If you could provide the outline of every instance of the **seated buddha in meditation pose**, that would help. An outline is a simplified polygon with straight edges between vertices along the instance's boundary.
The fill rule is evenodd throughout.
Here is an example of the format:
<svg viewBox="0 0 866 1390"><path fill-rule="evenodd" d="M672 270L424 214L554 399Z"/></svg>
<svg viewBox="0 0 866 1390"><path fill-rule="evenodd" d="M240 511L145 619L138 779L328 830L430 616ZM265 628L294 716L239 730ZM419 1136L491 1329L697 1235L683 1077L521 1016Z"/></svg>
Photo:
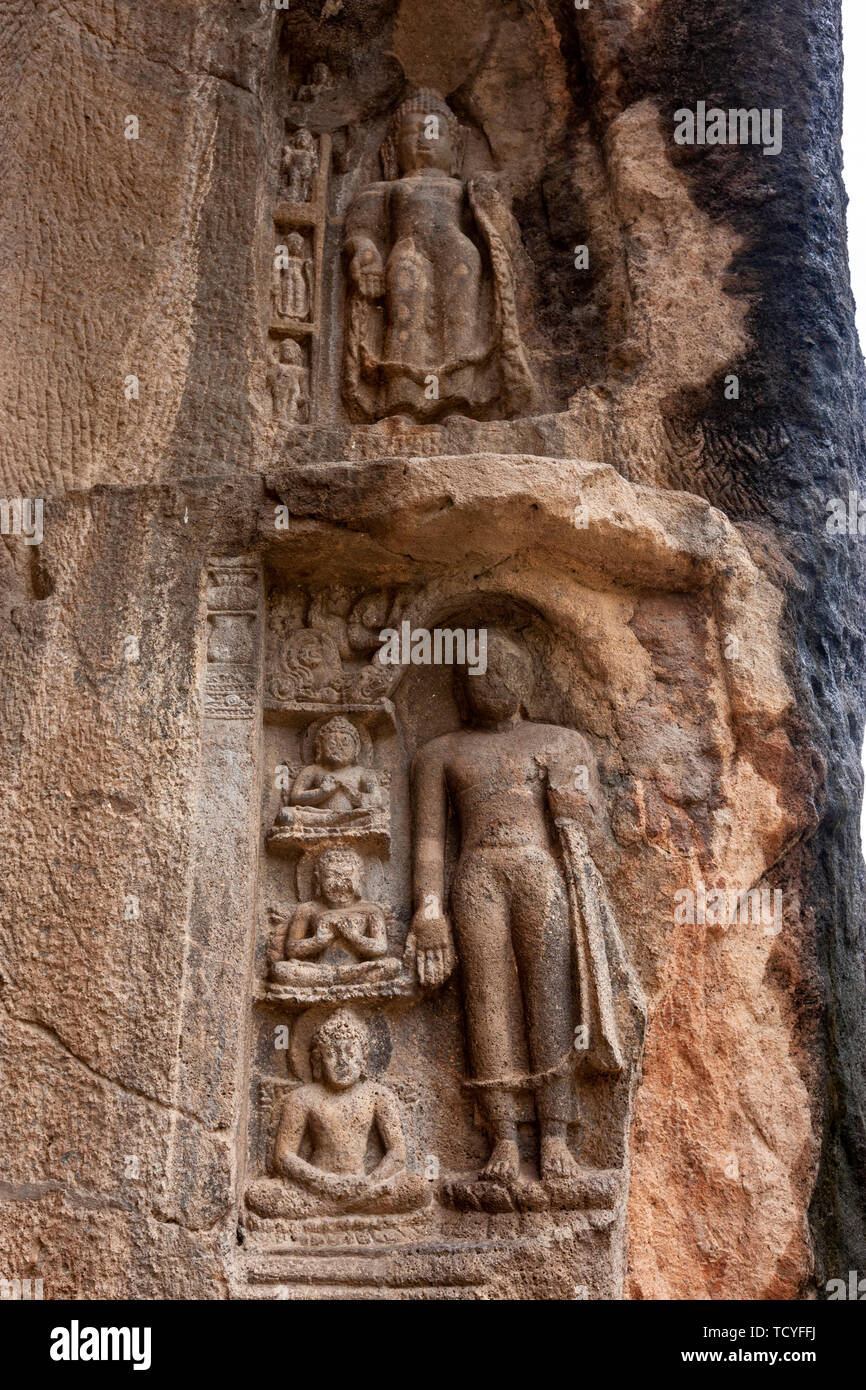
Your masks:
<svg viewBox="0 0 866 1390"><path fill-rule="evenodd" d="M407 1170L405 1141L399 1102L389 1087L368 1078L368 1031L350 1011L338 1010L318 1025L312 1037L310 1059L313 1081L289 1092L283 1104L274 1150L274 1170L288 1182L280 1200L280 1213L291 1216L322 1215L356 1212L383 1213L412 1211L430 1203L429 1187L423 1178ZM382 1154L368 1172L365 1162L370 1141L376 1137ZM299 1156L306 1138L310 1144L308 1158Z"/></svg>
<svg viewBox="0 0 866 1390"><path fill-rule="evenodd" d="M319 729L315 739L315 763L304 767L295 779L275 820L275 827L301 822L322 826L369 819L371 812L382 806L381 790L375 771L360 764L361 740L356 727L344 716L334 716Z"/></svg>

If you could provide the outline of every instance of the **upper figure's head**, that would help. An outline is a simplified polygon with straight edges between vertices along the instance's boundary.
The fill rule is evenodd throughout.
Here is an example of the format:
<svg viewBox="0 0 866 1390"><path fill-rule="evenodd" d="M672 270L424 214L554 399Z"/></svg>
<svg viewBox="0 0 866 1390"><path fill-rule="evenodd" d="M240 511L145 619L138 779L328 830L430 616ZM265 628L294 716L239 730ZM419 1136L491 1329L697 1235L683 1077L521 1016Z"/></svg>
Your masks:
<svg viewBox="0 0 866 1390"><path fill-rule="evenodd" d="M336 716L325 723L317 733L315 741L315 750L317 761L334 767L346 767L357 763L360 759L361 747L361 740L357 730L351 722L342 716Z"/></svg>
<svg viewBox="0 0 866 1390"><path fill-rule="evenodd" d="M367 1073L369 1040L366 1030L348 1010L339 1010L326 1018L314 1031L311 1042L310 1061L313 1078L333 1090L346 1090L363 1078Z"/></svg>
<svg viewBox="0 0 866 1390"><path fill-rule="evenodd" d="M415 175L427 170L434 170L449 176L458 174L462 153L461 129L458 120L445 101L436 93L426 89L419 89L403 102L391 116L382 150L382 159L386 178L390 180L398 177Z"/></svg>
<svg viewBox="0 0 866 1390"><path fill-rule="evenodd" d="M331 905L345 906L358 899L362 891L363 871L363 862L357 852L350 849L335 847L322 852L315 863L316 893Z"/></svg>
<svg viewBox="0 0 866 1390"><path fill-rule="evenodd" d="M303 361L301 348L298 343L286 337L281 343L279 350L279 362L286 364L300 366Z"/></svg>
<svg viewBox="0 0 866 1390"><path fill-rule="evenodd" d="M504 632L490 627L487 631L487 647L486 670L482 673L473 671L470 667L460 668L458 672L464 702L470 722L483 725L500 724L519 716L532 691L533 677L531 661L525 649Z"/></svg>

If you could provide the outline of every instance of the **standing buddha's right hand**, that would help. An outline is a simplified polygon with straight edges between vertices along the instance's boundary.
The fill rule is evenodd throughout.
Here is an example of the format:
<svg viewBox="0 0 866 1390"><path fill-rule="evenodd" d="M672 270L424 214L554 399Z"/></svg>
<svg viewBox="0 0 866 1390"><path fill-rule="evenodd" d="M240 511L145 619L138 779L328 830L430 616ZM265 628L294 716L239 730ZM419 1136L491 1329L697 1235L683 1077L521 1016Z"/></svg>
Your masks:
<svg viewBox="0 0 866 1390"><path fill-rule="evenodd" d="M451 926L446 917L440 913L432 913L425 905L414 914L406 944L414 948L416 970L420 985L433 988L443 983L451 973L456 963Z"/></svg>

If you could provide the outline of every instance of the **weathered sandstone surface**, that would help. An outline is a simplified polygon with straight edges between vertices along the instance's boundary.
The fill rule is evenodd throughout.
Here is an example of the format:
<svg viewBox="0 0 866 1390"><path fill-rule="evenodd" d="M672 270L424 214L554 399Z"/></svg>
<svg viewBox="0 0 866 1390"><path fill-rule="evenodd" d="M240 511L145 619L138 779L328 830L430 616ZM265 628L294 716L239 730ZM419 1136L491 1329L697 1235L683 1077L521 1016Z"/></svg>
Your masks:
<svg viewBox="0 0 866 1390"><path fill-rule="evenodd" d="M863 726L862 372L847 276L839 136L840 39L837 1L684 6L673 0L459 0L151 1L8 3L0 62L4 164L0 446L3 497L44 500L42 536L1 536L2 814L7 853L0 893L0 1278L43 1278L46 1298L810 1298L866 1262L863 871L858 834ZM782 111L783 146L677 144L675 112L698 105ZM380 642L442 631L487 635L485 668L473 676L423 653L388 666Z"/></svg>

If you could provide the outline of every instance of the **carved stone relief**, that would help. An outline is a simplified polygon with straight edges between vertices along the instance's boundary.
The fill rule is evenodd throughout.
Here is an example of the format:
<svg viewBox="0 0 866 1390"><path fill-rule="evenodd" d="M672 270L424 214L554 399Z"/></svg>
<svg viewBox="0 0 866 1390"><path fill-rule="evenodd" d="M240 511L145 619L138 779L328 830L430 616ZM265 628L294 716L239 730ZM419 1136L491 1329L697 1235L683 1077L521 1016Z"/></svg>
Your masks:
<svg viewBox="0 0 866 1390"><path fill-rule="evenodd" d="M360 504L344 462L275 481L260 521L265 600L258 759L257 880L250 898L247 1088L238 1151L237 1297L439 1297L622 1297L627 1264L652 1258L638 1242L659 1164L656 1125L673 1151L667 1186L685 1203L689 1185L674 1171L693 1140L711 1153L736 1089L762 1072L753 1050L770 1048L787 1096L798 1084L783 1031L748 1032L690 978L702 971L722 999L745 996L770 947L762 933L722 943L701 929L673 926L673 907L682 884L733 882L743 863L754 885L800 835L805 811L794 786L797 759L784 734L785 679L766 663L781 598L766 585L732 527L701 501L635 488L603 465L584 465L563 502L562 462L495 460L473 459L383 461L376 498ZM667 1040L703 1027L736 1064L737 1078L713 1077L706 1121L693 1106L683 1135L671 1127L681 1111L669 1094ZM808 1119L791 1131L788 1102L767 1105L775 1145L808 1143ZM271 498L286 499L321 521L274 534ZM248 606L212 577L208 623ZM319 1073L318 1030L332 1019L342 1059ZM739 828L735 808L747 793L761 809ZM740 661L725 659L725 633L740 634ZM654 1011L644 1066L645 993ZM388 518L388 553L378 544L379 518ZM586 529L573 525L575 502L586 506Z"/></svg>
<svg viewBox="0 0 866 1390"><path fill-rule="evenodd" d="M508 1193L522 1185L517 1132L517 1096L532 1097L538 1133L538 1173L548 1207L571 1204L582 1174L568 1146L568 1128L574 1121L573 1073L578 1062L592 1070L618 1075L626 1067L615 1016L610 954L622 955L615 918L580 824L587 797L574 789L576 769L589 769L592 759L584 737L570 730L525 721L521 713L531 692L532 674L527 653L504 633L491 628L487 638L487 672L461 678L467 727L429 742L418 755L414 773L414 914L411 931L420 983L436 987L448 977L458 956L462 964L462 994L471 1074L464 1084L474 1090L493 1148L476 1184L461 1183L447 1191L486 1207L491 1179ZM460 846L446 916L445 853L449 804L459 817Z"/></svg>
<svg viewBox="0 0 866 1390"><path fill-rule="evenodd" d="M288 47L288 64L275 73L281 140L271 151L274 243L270 282L268 383L277 427L338 421L366 424L401 416L420 424L459 417L490 421L531 414L544 398L530 363L523 321L530 293L529 268L513 213L511 175L491 155L489 135L457 112L441 90L419 83L399 92L377 72L375 97L355 72L339 71L321 59L295 67ZM287 334L306 349L296 365L309 374L302 404L285 405L276 387L279 338Z"/></svg>
<svg viewBox="0 0 866 1390"><path fill-rule="evenodd" d="M377 658L380 646L379 632L400 622L402 596L399 589L366 592L331 585L310 596L280 594L274 597L269 616L269 659L266 677L267 696L274 706L291 706L314 711L341 704L364 712L372 708L391 709L386 698L399 680L399 668L383 665Z"/></svg>
<svg viewBox="0 0 866 1390"><path fill-rule="evenodd" d="M276 358L268 370L268 383L271 395L274 418L284 424L293 424L303 422L308 418L309 402L309 371L305 346L288 337L278 343Z"/></svg>
<svg viewBox="0 0 866 1390"><path fill-rule="evenodd" d="M262 282L272 446L292 459L283 497L304 520L283 551L270 535L262 707L262 786L246 1131L239 1169L244 1278L300 1288L310 1267L279 1260L312 1243L331 1261L338 1292L344 1246L374 1244L417 1260L418 1289L448 1277L483 1296L496 1282L482 1245L490 1239L510 1270L524 1269L548 1241L567 1253L545 1287L561 1289L564 1269L595 1298L621 1295L634 1102L643 1055L646 1009L635 960L653 977L656 946L636 928L627 886L652 875L660 901L675 891L650 854L666 835L691 868L706 856L705 826L689 822L692 768L684 756L657 797L643 730L627 721L622 651L630 651L658 596L671 623L713 647L717 609L690 609L691 591L717 561L694 553L668 516L642 526L614 598L609 572L634 499L618 502L611 482L581 474L603 496L593 555L580 552L574 601L585 622L581 654L544 560L529 581L510 550L512 521L534 555L544 549L526 511L547 510L545 546L583 526L592 500L558 506L579 452L565 447L551 483L537 457L579 437L589 458L616 454L620 475L690 474L704 454L726 455L724 432L696 428L671 388L667 348L692 355L701 390L743 343L744 306L718 300L717 281L737 242L692 202L660 142L657 106L642 101L600 123L560 49L533 30L534 55L547 54L560 91L552 102L514 60L518 30L483 4L489 31L467 72L409 70L371 43L360 60L302 16L286 19L273 79L266 242L274 257ZM384 636L435 619L486 633L484 669L388 655ZM476 469L483 471L509 544L490 555L485 507L474 511L472 538L456 528L465 567L449 589L449 510L460 510ZM727 675L713 668L721 715L708 714L720 766L729 755ZM659 268L668 245L699 325L691 332ZM216 655L243 647L231 610L212 613ZM526 129L508 124L504 69L522 83ZM609 620L617 628L604 669L593 639ZM418 457L445 455L428 490ZM405 529L381 519L380 481ZM553 690L548 672L562 665L575 688ZM679 324L661 353L656 322ZM702 769L706 747L697 737L688 754ZM488 452L455 447L484 437ZM665 560L646 558L664 536ZM706 773L714 788L731 768Z"/></svg>
<svg viewBox="0 0 866 1390"><path fill-rule="evenodd" d="M558 1239L579 1243L600 1232L614 1288L627 1180L628 1119L642 1046L643 1004L603 879L590 850L586 823L598 814L596 791L575 790L575 770L594 764L587 740L577 730L529 719L535 661L517 633L501 623L516 613L507 603L476 605L486 633L486 670L446 672L461 727L422 741L412 760L393 698L407 670L384 659L383 632L399 632L419 599L413 587L296 589L275 583L269 593L264 715L265 765L278 771L263 805L252 1104L243 1220L252 1260L262 1240L270 1250L369 1244L395 1249L424 1238L427 1275L448 1254L472 1287L480 1222L544 1212ZM584 1126L603 1115L608 1138L583 1153ZM504 1249L517 1259L524 1236L503 1226ZM420 1045L430 1057L429 1071L412 1056Z"/></svg>
<svg viewBox="0 0 866 1390"><path fill-rule="evenodd" d="M288 202L298 204L311 202L314 184L319 167L319 159L315 137L306 129L302 127L283 148L282 173L285 174Z"/></svg>
<svg viewBox="0 0 866 1390"><path fill-rule="evenodd" d="M230 560L213 560L209 568L207 582L208 632L207 637L207 672L205 690L205 713L212 718L225 719L250 718L254 716L258 676L255 649L255 639L259 607L259 576L257 568L244 561Z"/></svg>
<svg viewBox="0 0 866 1390"><path fill-rule="evenodd" d="M305 747L312 745L312 760L298 771L284 791L283 802L268 837L269 848L276 852L297 841L320 844L335 837L383 849L388 847L390 818L387 802L388 778L364 763L364 756L370 757L371 740L362 722L356 723L341 715L333 715L307 725L302 742Z"/></svg>
<svg viewBox="0 0 866 1390"><path fill-rule="evenodd" d="M380 32L317 23L297 5L278 23L271 76L272 124L268 155L276 245L284 247L286 265L260 270L270 324L260 384L266 448L323 460L340 455L355 460L400 450L413 457L499 450L605 460L632 480L687 488L749 516L760 513L758 477L774 486L776 450L757 417L749 423L720 396L725 371L745 352L752 280L738 267L739 236L694 203L657 99L636 100L620 110L613 53L636 20L637 9L601 42L591 12L570 14L578 35L578 62L545 4L515 15L492 0L481 0L447 22L458 37L445 49L431 32L421 51L404 48L385 23ZM287 331L303 348L300 385L277 386L277 342ZM284 237L316 222L314 245L287 247Z"/></svg>
<svg viewBox="0 0 866 1390"><path fill-rule="evenodd" d="M404 1125L399 1100L387 1086L368 1077L369 1047L366 1024L348 1009L338 1009L316 1022L309 1039L308 1065L312 1080L287 1091L281 1103L271 1162L275 1180L260 1180L248 1193L249 1206L260 1215L298 1220L346 1215L392 1216L424 1209L432 1203L429 1183L407 1169ZM383 1152L373 1168L364 1167L368 1145L375 1136ZM301 1157L305 1137L310 1140L309 1158Z"/></svg>
<svg viewBox="0 0 866 1390"><path fill-rule="evenodd" d="M401 413L424 419L452 413L509 415L528 408L534 391L516 316L514 272L501 226L506 214L493 182L461 179L462 135L456 116L437 93L418 89L401 104L391 118L381 153L384 180L359 191L348 212L344 248L348 283L343 393L354 418L376 419Z"/></svg>
<svg viewBox="0 0 866 1390"><path fill-rule="evenodd" d="M367 901L363 895L364 860L357 851L347 847L333 846L318 854L314 867L314 896L312 900L300 903L289 918L272 912L272 919L277 930L271 946L270 978L278 983L305 984L338 984L385 979L398 974L402 966L398 958L387 955L388 945L386 915L381 905Z"/></svg>
<svg viewBox="0 0 866 1390"><path fill-rule="evenodd" d="M322 272L327 214L327 194L331 148L328 134L317 135L301 124L288 132L280 153L277 196L272 215L272 245L267 382L271 397L273 419L281 425L308 423L320 348L322 324Z"/></svg>
<svg viewBox="0 0 866 1390"><path fill-rule="evenodd" d="M640 0L157 0L151 4L7 4L7 102L5 287L2 558L4 881L0 889L0 996L3 1109L0 1291L35 1276L50 1300L282 1298L813 1300L866 1264L863 867L858 840L864 722L862 371L846 266L839 161L840 5Z"/></svg>
<svg viewBox="0 0 866 1390"><path fill-rule="evenodd" d="M275 282L273 290L273 311L275 320L286 320L301 323L309 319L313 285L313 264L303 236L300 232L289 232L285 239L285 252L276 257L275 270Z"/></svg>

